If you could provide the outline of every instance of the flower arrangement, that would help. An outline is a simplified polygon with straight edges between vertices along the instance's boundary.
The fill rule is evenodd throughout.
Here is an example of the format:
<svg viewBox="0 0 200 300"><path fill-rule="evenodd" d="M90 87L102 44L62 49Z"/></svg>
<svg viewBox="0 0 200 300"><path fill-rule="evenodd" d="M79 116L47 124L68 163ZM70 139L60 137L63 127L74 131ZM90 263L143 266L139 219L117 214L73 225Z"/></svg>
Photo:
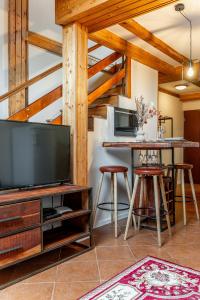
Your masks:
<svg viewBox="0 0 200 300"><path fill-rule="evenodd" d="M144 103L144 99L141 95L141 97L135 98L135 99L137 114L138 127L142 129L143 129L144 124L147 124L148 119L150 119L154 117L155 116L159 115L159 113L157 109L152 105L148 105Z"/></svg>

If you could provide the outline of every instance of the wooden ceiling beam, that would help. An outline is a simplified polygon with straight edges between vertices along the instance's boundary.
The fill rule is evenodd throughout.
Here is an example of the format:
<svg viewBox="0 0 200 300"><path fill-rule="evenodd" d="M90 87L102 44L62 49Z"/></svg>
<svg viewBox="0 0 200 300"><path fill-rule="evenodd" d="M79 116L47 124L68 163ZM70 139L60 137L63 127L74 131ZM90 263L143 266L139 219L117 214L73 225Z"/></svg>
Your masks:
<svg viewBox="0 0 200 300"><path fill-rule="evenodd" d="M178 0L112 0L97 0L93 1L89 0L56 0L56 23L60 25L64 25L72 23L77 21L82 24L88 28L88 32L94 32L108 27L126 20L146 13L160 8L164 6L168 5L177 1Z"/></svg>
<svg viewBox="0 0 200 300"><path fill-rule="evenodd" d="M180 95L180 100L184 102L189 101L193 101L200 100L200 92L196 92L198 93L183 94Z"/></svg>
<svg viewBox="0 0 200 300"><path fill-rule="evenodd" d="M88 49L88 53L89 53L96 50L97 49L101 47L101 45L99 44L95 44L97 45L92 46Z"/></svg>
<svg viewBox="0 0 200 300"><path fill-rule="evenodd" d="M182 67L180 66L176 67L175 68L175 76L170 76L170 74L167 74L159 73L159 84L167 83L175 81L180 81L182 78ZM195 85L195 82L199 82L200 80L200 63L198 62L193 64L194 74L194 75L192 78L188 77L187 73L188 71L188 67L190 66L184 66L184 71L183 78L189 82L194 82Z"/></svg>
<svg viewBox="0 0 200 300"><path fill-rule="evenodd" d="M66 25L80 20L81 18L89 16L96 13L99 9L105 9L110 6L118 3L122 1L120 0L97 0L93 1L89 0L56 0L55 3L56 19L56 23L60 25Z"/></svg>
<svg viewBox="0 0 200 300"><path fill-rule="evenodd" d="M51 52L59 56L62 56L62 43L60 43L54 40L48 38L44 36L37 33L31 32L29 31L27 36L27 40L29 44L33 45Z"/></svg>
<svg viewBox="0 0 200 300"><path fill-rule="evenodd" d="M102 29L107 28L113 25L120 23L125 20L136 17L143 14L147 13L173 2L175 2L174 0L170 1L160 0L162 1L156 0L153 1L149 0L144 0L132 1L127 0L122 2L123 3L123 7L119 9L117 7L115 11L113 11L114 7L108 12L106 16L103 16L100 20L98 17L98 22L92 21L84 23L84 25L88 27L88 31L89 33L101 30ZM126 5L127 1L131 2L130 3L129 5Z"/></svg>
<svg viewBox="0 0 200 300"><path fill-rule="evenodd" d="M149 0L139 0L135 1L131 0L124 0L117 4L100 11L96 12L95 17L97 20L98 18L98 22L102 30L102 24L105 22L112 22L118 18L119 18L119 9L121 14L122 13L129 11L130 9L134 9L134 10L141 6L149 3L153 1ZM95 26L94 17L94 15L90 15L90 16L83 18L81 18L80 22L84 23L89 28L89 32L93 32L92 27Z"/></svg>
<svg viewBox="0 0 200 300"><path fill-rule="evenodd" d="M169 75L173 78L177 77L176 70L172 65L171 65L163 61L157 57L151 54L139 47L123 39L117 35L105 29L91 34L89 34L89 38L96 42L114 50L128 56L128 57L148 66L162 73Z"/></svg>
<svg viewBox="0 0 200 300"><path fill-rule="evenodd" d="M134 20L131 19L120 23L120 27L121 26L138 37L168 56L170 57L181 64L190 62L189 61L189 59L183 55L178 52L170 46L158 38L144 27L142 26Z"/></svg>
<svg viewBox="0 0 200 300"><path fill-rule="evenodd" d="M178 98L180 98L180 95L176 93L169 91L163 88L159 87L159 92L161 92L172 96Z"/></svg>
<svg viewBox="0 0 200 300"><path fill-rule="evenodd" d="M162 73L166 74L172 78L172 81L177 78L181 70L178 70L169 64L163 61L157 57L151 54L139 47L123 39L117 35L105 29L91 34L89 34L89 38L99 44L105 46L129 57L130 58L135 60L152 68L157 70ZM58 55L62 55L62 44L53 40L47 38L43 36L36 33L29 32L27 38L28 42L34 45L52 52Z"/></svg>

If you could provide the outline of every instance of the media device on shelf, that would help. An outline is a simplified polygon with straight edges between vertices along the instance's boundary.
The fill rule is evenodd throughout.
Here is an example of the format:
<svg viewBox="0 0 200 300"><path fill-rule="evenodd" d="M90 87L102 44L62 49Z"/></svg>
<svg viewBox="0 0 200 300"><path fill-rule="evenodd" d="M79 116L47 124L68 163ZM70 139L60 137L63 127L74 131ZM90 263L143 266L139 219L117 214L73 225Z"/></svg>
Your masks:
<svg viewBox="0 0 200 300"><path fill-rule="evenodd" d="M27 188L37 186L48 185L58 183L70 183L70 126L61 126L46 124L14 121L0 120L0 138L1 142L0 153L0 190L23 188Z"/></svg>

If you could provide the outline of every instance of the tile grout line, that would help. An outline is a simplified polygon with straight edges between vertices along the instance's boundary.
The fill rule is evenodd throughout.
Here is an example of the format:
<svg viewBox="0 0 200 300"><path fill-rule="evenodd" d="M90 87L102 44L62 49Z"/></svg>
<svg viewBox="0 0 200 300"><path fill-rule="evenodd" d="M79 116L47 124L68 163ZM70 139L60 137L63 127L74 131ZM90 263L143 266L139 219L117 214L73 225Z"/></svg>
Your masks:
<svg viewBox="0 0 200 300"><path fill-rule="evenodd" d="M130 247L129 243L127 241L127 243L129 250L133 256L133 257L137 262L138 259L133 252Z"/></svg>
<svg viewBox="0 0 200 300"><path fill-rule="evenodd" d="M51 300L55 299L54 298L54 295L56 283L55 281L53 284L52 294L51 295Z"/></svg>
<svg viewBox="0 0 200 300"><path fill-rule="evenodd" d="M55 299L54 298L56 284L57 280L56 282L58 270L58 264L56 267L55 278L55 280L53 284L52 295L51 296L51 300Z"/></svg>
<svg viewBox="0 0 200 300"><path fill-rule="evenodd" d="M99 280L101 283L101 277L99 264L97 254L96 248L97 249L95 246L95 253L96 257L97 267L99 275Z"/></svg>

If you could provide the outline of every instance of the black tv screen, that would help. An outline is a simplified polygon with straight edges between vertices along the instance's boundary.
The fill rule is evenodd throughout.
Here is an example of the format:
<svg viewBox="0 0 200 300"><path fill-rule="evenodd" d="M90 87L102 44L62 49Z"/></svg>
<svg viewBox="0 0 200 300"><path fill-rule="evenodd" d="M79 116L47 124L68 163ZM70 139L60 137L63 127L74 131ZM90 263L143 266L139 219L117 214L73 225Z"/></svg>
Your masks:
<svg viewBox="0 0 200 300"><path fill-rule="evenodd" d="M70 127L66 126L51 125L47 124L7 121L0 120L0 125L0 189L21 188L26 187L37 186L70 181Z"/></svg>

